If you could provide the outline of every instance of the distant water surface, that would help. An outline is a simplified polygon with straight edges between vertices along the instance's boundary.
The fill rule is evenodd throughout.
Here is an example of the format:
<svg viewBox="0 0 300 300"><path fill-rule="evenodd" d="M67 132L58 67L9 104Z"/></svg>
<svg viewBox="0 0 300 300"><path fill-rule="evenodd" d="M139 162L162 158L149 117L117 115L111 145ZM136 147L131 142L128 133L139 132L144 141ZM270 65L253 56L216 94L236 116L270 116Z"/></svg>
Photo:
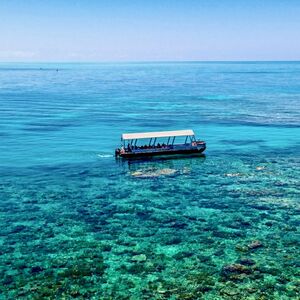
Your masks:
<svg viewBox="0 0 300 300"><path fill-rule="evenodd" d="M8 299L35 297L68 297L114 299L295 299L299 296L299 234L300 85L300 62L278 62L212 63L192 62L188 63L51 64L0 64L0 282L0 292ZM171 159L160 159L132 162L116 161L113 156L115 147L119 146L121 132L193 129L199 138L207 142L206 156Z"/></svg>

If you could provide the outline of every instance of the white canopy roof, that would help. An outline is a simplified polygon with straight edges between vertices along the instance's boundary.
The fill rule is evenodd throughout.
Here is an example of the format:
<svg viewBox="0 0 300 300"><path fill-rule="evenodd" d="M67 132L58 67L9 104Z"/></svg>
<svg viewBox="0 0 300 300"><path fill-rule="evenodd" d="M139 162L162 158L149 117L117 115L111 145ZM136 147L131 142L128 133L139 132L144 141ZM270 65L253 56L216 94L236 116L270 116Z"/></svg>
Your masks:
<svg viewBox="0 0 300 300"><path fill-rule="evenodd" d="M156 138L182 136L194 136L194 134L193 130L179 130L175 131L169 131L155 132L135 133L128 133L122 134L122 140L144 139L152 138Z"/></svg>

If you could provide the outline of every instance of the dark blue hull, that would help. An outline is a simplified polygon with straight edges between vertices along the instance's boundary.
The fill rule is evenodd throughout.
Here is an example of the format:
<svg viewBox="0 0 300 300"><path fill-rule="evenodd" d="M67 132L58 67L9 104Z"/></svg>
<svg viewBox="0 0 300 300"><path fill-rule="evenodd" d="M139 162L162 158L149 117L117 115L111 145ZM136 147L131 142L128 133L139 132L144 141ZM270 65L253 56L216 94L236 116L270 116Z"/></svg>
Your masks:
<svg viewBox="0 0 300 300"><path fill-rule="evenodd" d="M127 158L144 157L156 156L167 155L187 154L200 154L204 152L206 148L206 146L203 146L205 147L190 149L185 149L177 150L173 149L167 150L157 151L133 152L120 153L119 156L123 158Z"/></svg>

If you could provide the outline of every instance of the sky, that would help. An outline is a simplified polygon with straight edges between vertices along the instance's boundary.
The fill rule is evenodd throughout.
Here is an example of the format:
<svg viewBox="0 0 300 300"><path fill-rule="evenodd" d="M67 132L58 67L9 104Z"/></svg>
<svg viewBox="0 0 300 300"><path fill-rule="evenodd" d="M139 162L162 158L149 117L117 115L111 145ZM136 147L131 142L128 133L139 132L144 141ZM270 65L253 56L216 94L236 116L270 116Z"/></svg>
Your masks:
<svg viewBox="0 0 300 300"><path fill-rule="evenodd" d="M300 60L300 0L143 0L59 0L0 0L0 62L76 62L145 61L187 61L278 60Z"/></svg>

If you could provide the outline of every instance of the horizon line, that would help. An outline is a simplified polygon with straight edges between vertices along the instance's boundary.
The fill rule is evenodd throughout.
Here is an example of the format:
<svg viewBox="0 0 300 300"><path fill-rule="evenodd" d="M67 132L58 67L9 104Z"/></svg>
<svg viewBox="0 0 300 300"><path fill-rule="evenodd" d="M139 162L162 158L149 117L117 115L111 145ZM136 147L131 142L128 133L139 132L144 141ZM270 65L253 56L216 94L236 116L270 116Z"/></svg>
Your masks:
<svg viewBox="0 0 300 300"><path fill-rule="evenodd" d="M81 60L75 61L41 61L0 61L1 64L6 63L19 63L23 64L30 63L79 63L85 64L94 63L104 63L102 64L108 63L106 64L113 63L246 63L250 62L255 63L267 62L265 63L272 62L300 62L300 59L292 60L255 60L249 59L251 60L105 60L101 61L96 60L90 61L79 61Z"/></svg>

